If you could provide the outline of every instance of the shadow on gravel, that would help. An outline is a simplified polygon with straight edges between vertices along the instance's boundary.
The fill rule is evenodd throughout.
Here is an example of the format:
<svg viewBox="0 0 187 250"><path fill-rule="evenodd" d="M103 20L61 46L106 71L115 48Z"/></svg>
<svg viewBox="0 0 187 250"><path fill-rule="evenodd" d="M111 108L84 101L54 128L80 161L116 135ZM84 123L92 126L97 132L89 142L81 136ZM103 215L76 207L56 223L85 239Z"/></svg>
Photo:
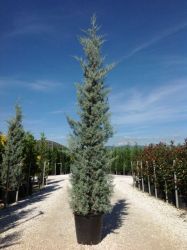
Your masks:
<svg viewBox="0 0 187 250"><path fill-rule="evenodd" d="M55 180L52 184L52 182L48 184L49 185L45 187L41 190L28 197L27 199L19 201L17 204L12 205L7 208L0 211L0 233L4 232L8 230L26 222L39 216L43 214L42 210L38 212L37 213L33 211L37 208L37 206L31 209L28 209L27 206L32 204L36 204L41 201L42 201L48 197L49 197L52 192L61 188L58 184L55 184Z"/></svg>
<svg viewBox="0 0 187 250"><path fill-rule="evenodd" d="M55 181L51 179L50 181L49 179L48 183L47 181L48 185L52 185L56 184L60 182L62 182L62 180L55 180Z"/></svg>
<svg viewBox="0 0 187 250"><path fill-rule="evenodd" d="M119 228L123 225L123 222L126 216L127 214L128 216L127 209L127 205L128 205L124 199L120 200L118 200L114 205L112 209L111 213L109 213L104 216L103 223L103 228L102 239L104 239L107 235L112 233L116 233L115 230Z"/></svg>
<svg viewBox="0 0 187 250"><path fill-rule="evenodd" d="M0 235L0 249L4 249L14 245L18 245L19 244L18 240L20 239L20 233L16 232L12 233L4 237L1 237Z"/></svg>

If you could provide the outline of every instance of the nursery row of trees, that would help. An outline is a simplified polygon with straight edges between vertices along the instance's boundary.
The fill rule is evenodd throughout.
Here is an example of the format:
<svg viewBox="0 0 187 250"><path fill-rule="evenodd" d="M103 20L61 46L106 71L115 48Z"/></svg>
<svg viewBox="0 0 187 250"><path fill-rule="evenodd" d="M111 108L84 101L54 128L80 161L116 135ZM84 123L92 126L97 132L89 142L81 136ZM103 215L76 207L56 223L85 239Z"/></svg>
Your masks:
<svg viewBox="0 0 187 250"><path fill-rule="evenodd" d="M17 105L15 117L11 119L8 123L8 131L7 135L0 133L0 200L3 200L5 205L11 201L11 192L15 192L15 200L18 201L18 195L22 196L27 195L32 193L32 189L34 180L37 179L37 183L40 189L44 185L46 178L48 174L54 174L69 173L70 169L70 165L71 157L67 149L63 146L57 143L46 140L44 133L41 133L41 137L40 140L36 140L33 135L29 132L25 131L22 122L22 114L21 107Z"/></svg>
<svg viewBox="0 0 187 250"><path fill-rule="evenodd" d="M131 162L137 158L142 150L143 147L142 146L134 145L136 146L125 145L127 146L122 146L109 148L109 150L111 150L113 161L111 165L111 173L114 174L118 174L127 175L131 174Z"/></svg>
<svg viewBox="0 0 187 250"><path fill-rule="evenodd" d="M150 194L163 199L176 205L176 207L187 207L187 140L185 140L183 144L179 145L175 145L172 141L170 145L160 143L155 145L151 144L141 149L132 163L131 161L131 166L134 179L134 183L137 187L143 191L147 191Z"/></svg>

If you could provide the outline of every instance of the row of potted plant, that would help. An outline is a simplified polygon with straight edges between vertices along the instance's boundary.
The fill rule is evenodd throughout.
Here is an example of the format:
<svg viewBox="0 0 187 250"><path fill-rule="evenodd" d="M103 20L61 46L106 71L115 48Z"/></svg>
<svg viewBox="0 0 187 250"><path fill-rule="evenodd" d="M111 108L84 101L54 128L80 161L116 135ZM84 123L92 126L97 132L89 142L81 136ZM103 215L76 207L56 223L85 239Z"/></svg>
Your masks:
<svg viewBox="0 0 187 250"><path fill-rule="evenodd" d="M168 145L164 143L160 143L155 145L151 144L148 146L144 147L132 164L133 175L135 176L136 183L141 189L145 189L155 195L155 188L156 190L156 195L166 200L166 201L170 200L178 206L187 206L187 193L187 139L182 145L176 145L172 142ZM181 204L178 205L176 199L176 194L178 195L178 199L181 200ZM150 187L147 187L149 183Z"/></svg>

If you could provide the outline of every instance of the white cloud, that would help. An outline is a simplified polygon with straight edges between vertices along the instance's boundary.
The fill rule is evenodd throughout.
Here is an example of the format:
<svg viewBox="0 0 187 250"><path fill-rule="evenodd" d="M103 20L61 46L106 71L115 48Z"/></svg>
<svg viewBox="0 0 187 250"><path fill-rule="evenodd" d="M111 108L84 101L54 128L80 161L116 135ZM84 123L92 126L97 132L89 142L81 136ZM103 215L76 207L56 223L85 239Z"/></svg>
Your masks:
<svg viewBox="0 0 187 250"><path fill-rule="evenodd" d="M136 54L137 53L155 44L171 35L172 35L186 28L187 28L187 22L185 22L173 27L168 29L164 31L159 34L158 34L149 40L139 45L138 45L131 51L120 60L120 62L121 62L126 59L130 58Z"/></svg>
<svg viewBox="0 0 187 250"><path fill-rule="evenodd" d="M158 59L162 66L165 66L167 68L171 67L175 67L177 66L181 68L181 67L185 67L186 69L187 65L187 58L183 55L184 56L175 55L171 55L163 56L159 55Z"/></svg>
<svg viewBox="0 0 187 250"><path fill-rule="evenodd" d="M58 109L60 110L55 110L50 112L50 114L61 114L65 112L65 110L63 109Z"/></svg>
<svg viewBox="0 0 187 250"><path fill-rule="evenodd" d="M153 89L148 93L144 91L136 89L130 92L126 93L121 93L111 97L110 101L112 113L112 121L114 125L134 125L134 126L166 123L178 120L179 121L183 121L187 119L187 100L186 96L187 88L187 78L182 80L174 81L171 83L164 86Z"/></svg>
<svg viewBox="0 0 187 250"><path fill-rule="evenodd" d="M41 125L45 124L45 121L41 119L31 119L33 120L29 119L24 119L23 122L27 127L37 126L41 126Z"/></svg>
<svg viewBox="0 0 187 250"><path fill-rule="evenodd" d="M22 85L23 83L24 82L16 79L15 79L4 77L0 77L0 85L1 91L3 87L4 88L8 86L18 85Z"/></svg>
<svg viewBox="0 0 187 250"><path fill-rule="evenodd" d="M13 30L8 33L7 33L5 37L13 37L19 35L28 35L32 34L30 35L37 34L45 34L43 33L47 34L52 32L52 27L42 24L31 24L27 25L23 25L22 27L17 27Z"/></svg>
<svg viewBox="0 0 187 250"><path fill-rule="evenodd" d="M54 31L54 27L52 27L51 23L47 21L47 20L45 17L31 14L33 15L27 14L29 15L23 14L21 14L15 18L12 24L12 29L8 31L4 34L4 38L9 38L21 35L48 34L52 33Z"/></svg>
<svg viewBox="0 0 187 250"><path fill-rule="evenodd" d="M62 86L62 83L56 81L48 80L43 80L39 79L39 80L28 81L11 78L4 77L0 77L0 87L1 91L6 89L6 87L14 87L14 86L27 88L31 89L35 91L44 92L50 91L60 86Z"/></svg>
<svg viewBox="0 0 187 250"><path fill-rule="evenodd" d="M29 84L30 88L36 91L41 91L43 92L48 91L57 87L61 84L60 83L46 80L39 80L35 81Z"/></svg>

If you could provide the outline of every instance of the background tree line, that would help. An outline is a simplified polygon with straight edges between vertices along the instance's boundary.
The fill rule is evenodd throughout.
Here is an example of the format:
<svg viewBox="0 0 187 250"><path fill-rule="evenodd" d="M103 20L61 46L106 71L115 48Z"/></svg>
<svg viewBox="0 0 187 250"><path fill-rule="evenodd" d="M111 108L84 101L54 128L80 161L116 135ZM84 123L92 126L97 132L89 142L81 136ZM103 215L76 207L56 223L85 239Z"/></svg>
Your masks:
<svg viewBox="0 0 187 250"><path fill-rule="evenodd" d="M142 151L143 147L136 144L137 145L132 146L128 145L124 146L113 147L109 147L109 149L111 152L113 160L111 168L111 173L114 174L120 174L127 175L131 174L131 162L135 160Z"/></svg>

